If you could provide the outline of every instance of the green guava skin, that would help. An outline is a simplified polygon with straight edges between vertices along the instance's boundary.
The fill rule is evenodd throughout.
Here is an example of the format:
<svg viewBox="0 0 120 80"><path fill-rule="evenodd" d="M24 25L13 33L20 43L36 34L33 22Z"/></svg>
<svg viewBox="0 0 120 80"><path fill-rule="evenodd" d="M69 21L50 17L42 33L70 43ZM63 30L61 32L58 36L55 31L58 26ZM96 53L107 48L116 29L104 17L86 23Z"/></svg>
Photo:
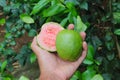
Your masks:
<svg viewBox="0 0 120 80"><path fill-rule="evenodd" d="M61 59L68 61L72 61L70 62L75 61L81 56L82 46L82 42L83 42L82 38L79 33L73 30L64 30L60 31L57 35L56 40L56 47L58 55Z"/></svg>

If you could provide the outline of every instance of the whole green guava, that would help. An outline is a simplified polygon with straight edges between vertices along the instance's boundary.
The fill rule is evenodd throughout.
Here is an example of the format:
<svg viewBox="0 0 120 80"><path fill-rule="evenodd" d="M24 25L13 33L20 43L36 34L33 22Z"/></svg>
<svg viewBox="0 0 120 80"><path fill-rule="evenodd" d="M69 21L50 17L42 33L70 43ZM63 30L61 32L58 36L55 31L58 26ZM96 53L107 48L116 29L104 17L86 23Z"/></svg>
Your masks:
<svg viewBox="0 0 120 80"><path fill-rule="evenodd" d="M82 46L82 42L83 42L82 38L79 33L73 30L64 30L60 31L57 35L56 40L56 47L58 55L61 59L69 61L75 61L81 56Z"/></svg>

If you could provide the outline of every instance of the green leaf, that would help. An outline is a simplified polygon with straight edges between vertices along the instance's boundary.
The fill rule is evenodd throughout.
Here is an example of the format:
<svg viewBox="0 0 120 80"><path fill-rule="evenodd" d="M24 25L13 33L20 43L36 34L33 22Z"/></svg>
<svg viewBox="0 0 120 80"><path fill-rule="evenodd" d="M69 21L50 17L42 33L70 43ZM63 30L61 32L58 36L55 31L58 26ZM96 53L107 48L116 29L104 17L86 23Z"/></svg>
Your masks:
<svg viewBox="0 0 120 80"><path fill-rule="evenodd" d="M22 76L18 79L21 80L31 80L27 78L28 77Z"/></svg>
<svg viewBox="0 0 120 80"><path fill-rule="evenodd" d="M82 32L86 31L87 27L82 21L80 17L81 16L77 16L77 20L75 28L78 32Z"/></svg>
<svg viewBox="0 0 120 80"><path fill-rule="evenodd" d="M108 41L110 42L105 42L105 45L109 51L113 49L114 45L114 41Z"/></svg>
<svg viewBox="0 0 120 80"><path fill-rule="evenodd" d="M44 17L47 17L52 16L58 14L63 11L65 10L65 6L59 3L59 4L54 5L49 7L48 9L44 9L43 14Z"/></svg>
<svg viewBox="0 0 120 80"><path fill-rule="evenodd" d="M82 79L82 75L80 71L77 70L75 73L75 74L78 78L80 80Z"/></svg>
<svg viewBox="0 0 120 80"><path fill-rule="evenodd" d="M100 74L96 74L91 80L103 80L103 78Z"/></svg>
<svg viewBox="0 0 120 80"><path fill-rule="evenodd" d="M6 59L2 64L1 67L1 72L3 73L5 68L6 68L8 62L7 61Z"/></svg>
<svg viewBox="0 0 120 80"><path fill-rule="evenodd" d="M2 6L2 7L6 6L6 0L0 0L0 6Z"/></svg>
<svg viewBox="0 0 120 80"><path fill-rule="evenodd" d="M108 60L110 60L110 61L114 59L115 55L115 53L110 53L106 54Z"/></svg>
<svg viewBox="0 0 120 80"><path fill-rule="evenodd" d="M96 60L93 61L98 65L102 64L101 63L100 61Z"/></svg>
<svg viewBox="0 0 120 80"><path fill-rule="evenodd" d="M65 0L59 0L63 3L64 3Z"/></svg>
<svg viewBox="0 0 120 80"><path fill-rule="evenodd" d="M15 60L16 60L22 65L20 66L24 66L28 59L29 62L30 61L29 57L30 59L30 53L32 53L31 50L28 45L23 45L18 54L16 55Z"/></svg>
<svg viewBox="0 0 120 80"><path fill-rule="evenodd" d="M10 33L6 33L5 36L6 39L10 39L14 36Z"/></svg>
<svg viewBox="0 0 120 80"><path fill-rule="evenodd" d="M3 9L4 13L9 13L11 9L11 6L7 5L8 6L4 6ZM1 0L1 1L2 1L3 0Z"/></svg>
<svg viewBox="0 0 120 80"><path fill-rule="evenodd" d="M24 28L21 32L22 35L24 35L26 31Z"/></svg>
<svg viewBox="0 0 120 80"><path fill-rule="evenodd" d="M77 70L74 74L70 79L71 80L81 80L82 79L82 75L80 71Z"/></svg>
<svg viewBox="0 0 120 80"><path fill-rule="evenodd" d="M120 23L120 12L114 12L113 15L114 20L118 23Z"/></svg>
<svg viewBox="0 0 120 80"><path fill-rule="evenodd" d="M4 49L5 45L4 43L0 43L0 51L1 53Z"/></svg>
<svg viewBox="0 0 120 80"><path fill-rule="evenodd" d="M16 44L15 40L14 40L10 42L10 45L15 46L13 45L17 45Z"/></svg>
<svg viewBox="0 0 120 80"><path fill-rule="evenodd" d="M37 60L35 59L37 59L35 54L33 52L30 56L30 62L33 63Z"/></svg>
<svg viewBox="0 0 120 80"><path fill-rule="evenodd" d="M3 78L3 80L12 80L12 79L8 77L4 77L6 78Z"/></svg>
<svg viewBox="0 0 120 80"><path fill-rule="evenodd" d="M15 35L16 38L20 37L22 34L22 32L21 31L17 31Z"/></svg>
<svg viewBox="0 0 120 80"><path fill-rule="evenodd" d="M108 42L112 40L112 37L110 32L107 32L105 36L105 41Z"/></svg>
<svg viewBox="0 0 120 80"><path fill-rule="evenodd" d="M26 30L30 30L31 28L30 24L25 24L24 27Z"/></svg>
<svg viewBox="0 0 120 80"><path fill-rule="evenodd" d="M33 37L36 36L37 32L35 29L31 29L28 34L29 37Z"/></svg>
<svg viewBox="0 0 120 80"><path fill-rule="evenodd" d="M94 58L93 60L95 52L93 46L92 45L88 45L88 50L87 55L84 61L82 62L85 64L89 64L89 65L94 63Z"/></svg>
<svg viewBox="0 0 120 80"><path fill-rule="evenodd" d="M79 3L79 1L77 0L65 0L65 2L70 2L74 4L74 5L78 5Z"/></svg>
<svg viewBox="0 0 120 80"><path fill-rule="evenodd" d="M114 34L119 35L120 35L120 29L116 29L114 32Z"/></svg>
<svg viewBox="0 0 120 80"><path fill-rule="evenodd" d="M51 6L61 3L60 2L59 0L51 0Z"/></svg>
<svg viewBox="0 0 120 80"><path fill-rule="evenodd" d="M104 79L105 80L112 80L112 75L109 73L106 73L102 74L102 75Z"/></svg>
<svg viewBox="0 0 120 80"><path fill-rule="evenodd" d="M73 18L74 18L71 12L69 12L67 18L68 16L69 23L73 23L74 21L74 25L76 23L76 19L75 18L75 22Z"/></svg>
<svg viewBox="0 0 120 80"><path fill-rule="evenodd" d="M81 9L89 10L88 9L88 4L85 0L84 2L80 3L80 5L79 5Z"/></svg>
<svg viewBox="0 0 120 80"><path fill-rule="evenodd" d="M65 27L66 24L68 20L68 18L65 18L61 21L60 25L64 27Z"/></svg>
<svg viewBox="0 0 120 80"><path fill-rule="evenodd" d="M86 64L90 65L94 63L94 60L93 60L86 58L85 58L83 62L85 64Z"/></svg>
<svg viewBox="0 0 120 80"><path fill-rule="evenodd" d="M6 55L13 55L15 53L13 49L10 47L8 48L6 48L3 53Z"/></svg>
<svg viewBox="0 0 120 80"><path fill-rule="evenodd" d="M4 77L3 80L12 80L12 79L8 77Z"/></svg>
<svg viewBox="0 0 120 80"><path fill-rule="evenodd" d="M29 15L25 14L21 14L20 17L20 18L23 22L27 23L31 24L29 23L34 23L34 21Z"/></svg>
<svg viewBox="0 0 120 80"><path fill-rule="evenodd" d="M6 22L4 18L0 19L0 25L6 24L4 23Z"/></svg>
<svg viewBox="0 0 120 80"><path fill-rule="evenodd" d="M78 77L74 75L69 79L72 80L78 80Z"/></svg>
<svg viewBox="0 0 120 80"><path fill-rule="evenodd" d="M77 16L77 12L75 6L73 2L66 2L66 6L72 14L73 16Z"/></svg>
<svg viewBox="0 0 120 80"><path fill-rule="evenodd" d="M92 66L88 66L86 72L85 70L82 74L82 80L88 80L92 79L92 78L96 73L96 72Z"/></svg>
<svg viewBox="0 0 120 80"><path fill-rule="evenodd" d="M32 12L30 13L32 14L36 14L37 13L51 1L52 0L40 0L33 8Z"/></svg>
<svg viewBox="0 0 120 80"><path fill-rule="evenodd" d="M93 46L89 44L88 47L88 49L87 58L92 59L93 59L95 53L94 48Z"/></svg>
<svg viewBox="0 0 120 80"><path fill-rule="evenodd" d="M95 52L99 47L100 46L104 43L98 38L100 37L96 36L93 36L91 37L90 35L90 37L92 40L92 44L94 47Z"/></svg>

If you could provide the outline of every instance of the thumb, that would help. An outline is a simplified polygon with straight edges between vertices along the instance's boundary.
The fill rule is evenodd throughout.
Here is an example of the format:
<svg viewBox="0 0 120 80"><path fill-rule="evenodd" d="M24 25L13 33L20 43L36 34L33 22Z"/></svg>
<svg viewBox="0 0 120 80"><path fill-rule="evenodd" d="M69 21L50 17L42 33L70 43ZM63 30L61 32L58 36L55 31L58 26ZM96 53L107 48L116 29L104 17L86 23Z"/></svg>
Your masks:
<svg viewBox="0 0 120 80"><path fill-rule="evenodd" d="M69 30L73 30L74 28L74 24L69 24L68 27Z"/></svg>

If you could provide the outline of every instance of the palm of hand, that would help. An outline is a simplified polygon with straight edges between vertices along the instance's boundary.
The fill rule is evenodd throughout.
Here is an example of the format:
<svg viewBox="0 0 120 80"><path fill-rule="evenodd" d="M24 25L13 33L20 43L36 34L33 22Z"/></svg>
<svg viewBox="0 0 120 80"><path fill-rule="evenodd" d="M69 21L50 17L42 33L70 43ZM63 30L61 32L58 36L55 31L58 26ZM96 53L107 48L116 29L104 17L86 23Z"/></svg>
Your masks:
<svg viewBox="0 0 120 80"><path fill-rule="evenodd" d="M51 53L45 50L44 50L37 46L36 39L35 37L34 39L31 46L33 51L34 51L37 56L38 62L40 67L41 73L47 73L54 72L62 77L69 78L71 75L72 77L72 75L82 62L86 55L87 50L87 46L86 42L83 42L83 51L81 56L77 61L73 62L64 61L57 56L57 54ZM85 33L83 33L85 32L81 33L81 35L84 41L85 37ZM69 28L73 28L73 24L72 26L69 26Z"/></svg>

